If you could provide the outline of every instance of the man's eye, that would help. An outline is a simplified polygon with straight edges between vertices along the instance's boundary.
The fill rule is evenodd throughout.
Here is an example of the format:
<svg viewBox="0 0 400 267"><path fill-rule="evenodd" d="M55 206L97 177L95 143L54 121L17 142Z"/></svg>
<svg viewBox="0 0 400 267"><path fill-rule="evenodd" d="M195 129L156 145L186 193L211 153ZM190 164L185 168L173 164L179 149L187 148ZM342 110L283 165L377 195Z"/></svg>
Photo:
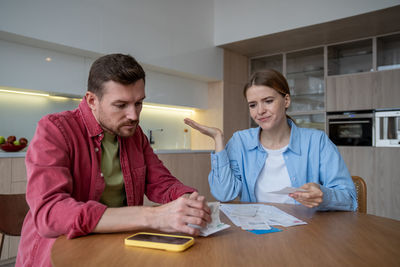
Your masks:
<svg viewBox="0 0 400 267"><path fill-rule="evenodd" d="M141 107L143 103L141 102L137 102L139 103L135 103L135 106L139 107L140 105Z"/></svg>
<svg viewBox="0 0 400 267"><path fill-rule="evenodd" d="M115 106L118 108L122 109L126 107L126 104L116 104Z"/></svg>

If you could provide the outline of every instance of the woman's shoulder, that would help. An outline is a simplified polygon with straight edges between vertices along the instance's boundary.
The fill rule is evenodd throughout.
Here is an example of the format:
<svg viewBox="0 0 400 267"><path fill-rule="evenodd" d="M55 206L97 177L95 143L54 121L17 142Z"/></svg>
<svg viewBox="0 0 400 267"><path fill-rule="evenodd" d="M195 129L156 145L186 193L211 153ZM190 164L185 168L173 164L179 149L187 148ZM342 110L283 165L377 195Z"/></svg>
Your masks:
<svg viewBox="0 0 400 267"><path fill-rule="evenodd" d="M327 134L323 131L318 129L312 128L307 128L296 126L300 134L304 135L313 136L323 136Z"/></svg>
<svg viewBox="0 0 400 267"><path fill-rule="evenodd" d="M233 138L234 137L242 139L252 139L258 136L259 132L259 127L255 127L257 128L251 128L243 130L237 131L233 134Z"/></svg>

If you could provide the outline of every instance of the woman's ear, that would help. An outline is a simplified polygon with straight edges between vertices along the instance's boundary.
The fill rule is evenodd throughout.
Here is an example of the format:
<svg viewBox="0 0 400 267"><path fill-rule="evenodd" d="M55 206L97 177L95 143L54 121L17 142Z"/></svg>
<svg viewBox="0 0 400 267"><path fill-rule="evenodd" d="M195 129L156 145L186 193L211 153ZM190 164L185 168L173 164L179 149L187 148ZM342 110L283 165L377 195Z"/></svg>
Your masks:
<svg viewBox="0 0 400 267"><path fill-rule="evenodd" d="M288 109L291 103L291 98L289 94L286 94L284 98L285 100L285 108Z"/></svg>

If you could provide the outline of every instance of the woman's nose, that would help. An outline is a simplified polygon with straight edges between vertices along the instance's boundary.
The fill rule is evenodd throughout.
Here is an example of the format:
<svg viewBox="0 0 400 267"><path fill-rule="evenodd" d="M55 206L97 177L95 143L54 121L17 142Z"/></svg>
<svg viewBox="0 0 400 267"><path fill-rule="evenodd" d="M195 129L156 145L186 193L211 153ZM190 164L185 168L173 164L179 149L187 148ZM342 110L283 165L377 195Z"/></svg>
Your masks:
<svg viewBox="0 0 400 267"><path fill-rule="evenodd" d="M262 104L258 104L260 105L257 105L257 113L259 114L263 114L265 111L265 109L263 105Z"/></svg>

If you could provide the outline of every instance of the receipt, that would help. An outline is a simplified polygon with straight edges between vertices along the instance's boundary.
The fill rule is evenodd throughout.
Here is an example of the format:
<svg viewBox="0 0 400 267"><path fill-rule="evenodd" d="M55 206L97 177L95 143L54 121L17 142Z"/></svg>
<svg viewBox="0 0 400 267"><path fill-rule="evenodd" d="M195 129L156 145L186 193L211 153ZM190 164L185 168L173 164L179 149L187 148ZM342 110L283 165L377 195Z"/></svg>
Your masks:
<svg viewBox="0 0 400 267"><path fill-rule="evenodd" d="M286 187L282 189L277 191L269 192L267 193L278 194L288 194L296 192L307 192L307 190L300 188L290 187Z"/></svg>
<svg viewBox="0 0 400 267"><path fill-rule="evenodd" d="M200 229L200 236L204 236L205 237L217 232L221 231L230 227L230 225L221 222L220 219L220 213L219 209L220 203L218 202L209 202L208 205L210 207L211 213L211 217L212 221L205 227L200 228L199 226L191 224L188 224L188 226Z"/></svg>

